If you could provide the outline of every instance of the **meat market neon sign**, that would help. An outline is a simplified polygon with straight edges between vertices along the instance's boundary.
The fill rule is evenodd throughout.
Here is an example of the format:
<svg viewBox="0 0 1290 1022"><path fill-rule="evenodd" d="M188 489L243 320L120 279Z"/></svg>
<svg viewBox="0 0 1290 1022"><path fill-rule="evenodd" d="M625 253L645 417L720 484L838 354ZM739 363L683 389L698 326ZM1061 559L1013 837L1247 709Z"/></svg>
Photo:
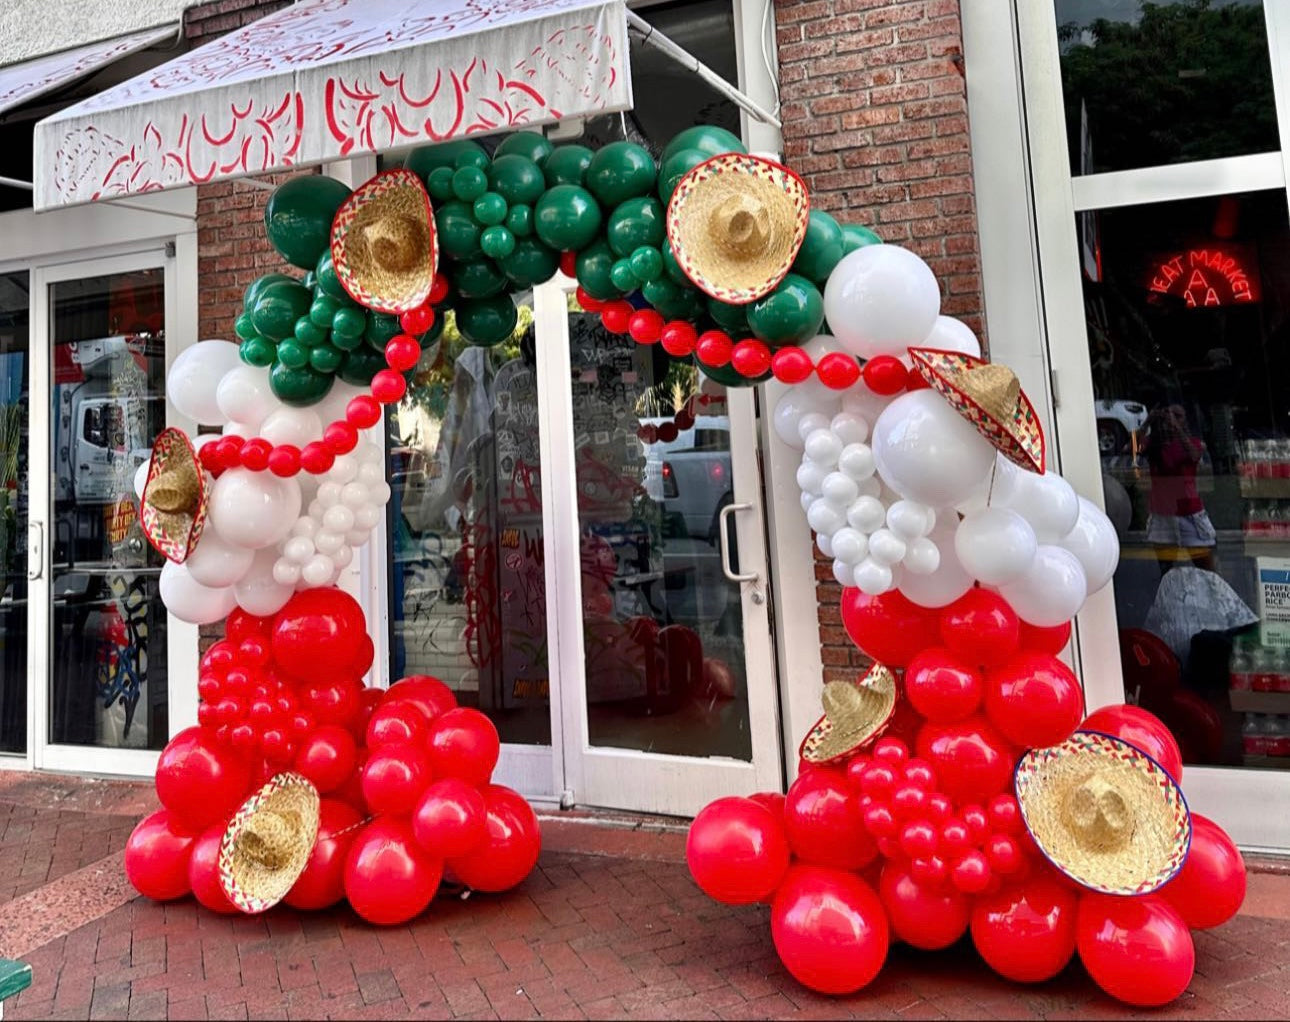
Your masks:
<svg viewBox="0 0 1290 1022"><path fill-rule="evenodd" d="M1183 299L1188 308L1209 308L1252 303L1258 300L1255 288L1242 260L1228 252L1213 248L1195 248L1177 254L1155 266L1149 289L1151 292Z"/></svg>

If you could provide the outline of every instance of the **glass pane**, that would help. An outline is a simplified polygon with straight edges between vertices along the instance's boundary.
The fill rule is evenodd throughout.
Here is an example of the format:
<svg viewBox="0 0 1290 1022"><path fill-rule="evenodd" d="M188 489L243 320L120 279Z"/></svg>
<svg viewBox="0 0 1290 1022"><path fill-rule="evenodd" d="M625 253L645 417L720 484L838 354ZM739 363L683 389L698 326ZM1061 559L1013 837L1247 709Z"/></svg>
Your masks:
<svg viewBox="0 0 1290 1022"><path fill-rule="evenodd" d="M697 396L698 378L693 366L672 365L661 351L604 331L598 316L576 311L570 315L573 409L582 570L581 577L590 744L670 754L751 759L740 589L722 576L718 534L718 512L732 501L730 426L723 397Z"/></svg>
<svg viewBox="0 0 1290 1022"><path fill-rule="evenodd" d="M438 677L456 691L460 704L479 707L491 717L504 743L547 744L551 742L537 396L531 302L521 305L519 326L510 339L492 348L466 347L449 320L438 349L391 415L391 536L396 537L391 585L391 678L423 673Z"/></svg>
<svg viewBox="0 0 1290 1022"><path fill-rule="evenodd" d="M152 442L165 426L165 367L163 270L153 269L56 283L51 286L53 386L51 417L53 482L51 743L161 750L169 736L165 612L157 590L162 560L141 535L133 484L136 468L149 459Z"/></svg>
<svg viewBox="0 0 1290 1022"><path fill-rule="evenodd" d="M0 752L24 753L26 749L27 683L27 462L29 342L29 277L26 271L0 275Z"/></svg>
<svg viewBox="0 0 1290 1022"><path fill-rule="evenodd" d="M1280 147L1262 0L1055 0L1071 169L1074 175L1277 151Z"/></svg>
<svg viewBox="0 0 1290 1022"><path fill-rule="evenodd" d="M1127 698L1160 715L1173 729L1188 763L1290 768L1290 412L1290 227L1285 192L1278 190L1102 211L1081 217L1086 310L1107 509L1121 534L1122 556L1114 581Z"/></svg>

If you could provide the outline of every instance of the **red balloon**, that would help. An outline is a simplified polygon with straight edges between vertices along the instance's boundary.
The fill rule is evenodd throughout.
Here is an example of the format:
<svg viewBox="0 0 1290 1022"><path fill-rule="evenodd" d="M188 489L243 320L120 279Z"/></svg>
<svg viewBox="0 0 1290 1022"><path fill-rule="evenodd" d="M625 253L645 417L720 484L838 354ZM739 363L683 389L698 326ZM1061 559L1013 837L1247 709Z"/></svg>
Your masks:
<svg viewBox="0 0 1290 1022"><path fill-rule="evenodd" d="M541 836L537 817L525 799L512 789L497 785L489 785L482 791L487 809L487 838L482 845L467 855L451 860L448 865L460 882L475 890L487 892L500 892L515 886L524 880L536 864L541 849Z"/></svg>
<svg viewBox="0 0 1290 1022"><path fill-rule="evenodd" d="M939 781L940 788L958 804L975 801L983 802L1010 787L1016 756L1006 739L980 714L959 722L942 725L928 723L919 732L916 743L918 756L932 763Z"/></svg>
<svg viewBox="0 0 1290 1022"><path fill-rule="evenodd" d="M350 719L346 725L350 730L356 741L361 742L365 741L366 735L366 728L372 714L384 699L387 690L373 687L364 686L358 690L359 706L357 711Z"/></svg>
<svg viewBox="0 0 1290 1022"><path fill-rule="evenodd" d="M777 820L782 821L786 803L786 796L779 792L759 792L748 796L749 799L767 808Z"/></svg>
<svg viewBox="0 0 1290 1022"><path fill-rule="evenodd" d="M827 387L834 390L846 390L857 382L861 375L861 370L854 357L843 352L831 352L822 356L816 366L817 375L822 383Z"/></svg>
<svg viewBox="0 0 1290 1022"><path fill-rule="evenodd" d="M1208 700L1193 690L1180 688L1171 692L1159 708L1160 715L1178 742L1182 760L1191 763L1219 763L1222 758L1224 733L1221 715Z"/></svg>
<svg viewBox="0 0 1290 1022"><path fill-rule="evenodd" d="M1187 987L1193 975L1195 960L1193 940L1186 924L1173 906L1160 896L1120 897L1088 892L1081 898L1076 920L1077 950L1088 973L1106 993L1128 1004L1146 1007L1160 1006L1175 1000Z"/></svg>
<svg viewBox="0 0 1290 1022"><path fill-rule="evenodd" d="M306 867L284 899L286 904L299 910L317 910L327 908L337 903L345 897L345 865L351 847L360 830L364 816L349 804L330 798L320 800L320 819L317 838Z"/></svg>
<svg viewBox="0 0 1290 1022"><path fill-rule="evenodd" d="M430 761L437 777L456 777L476 786L488 785L500 753L500 741L496 728L486 715L472 708L457 707L438 716L430 726L428 741Z"/></svg>
<svg viewBox="0 0 1290 1022"><path fill-rule="evenodd" d="M878 848L865 826L859 796L840 771L821 769L797 778L786 795L784 823L789 844L795 856L807 863L841 869L861 869L877 856Z"/></svg>
<svg viewBox="0 0 1290 1022"><path fill-rule="evenodd" d="M270 638L273 618L253 615L239 607L234 607L225 620L225 638L236 646L248 638Z"/></svg>
<svg viewBox="0 0 1290 1022"><path fill-rule="evenodd" d="M362 793L368 809L374 814L408 815L413 811L421 795L432 779L433 773L427 754L421 747L405 743L393 743L370 751L361 776Z"/></svg>
<svg viewBox="0 0 1290 1022"><path fill-rule="evenodd" d="M1047 627L1036 626L1020 620L1019 627L1019 639L1020 649L1027 652L1046 653L1053 656L1059 655L1069 643L1072 627L1069 621L1057 626Z"/></svg>
<svg viewBox="0 0 1290 1022"><path fill-rule="evenodd" d="M487 812L484 798L476 788L457 778L444 778L434 782L424 791L412 817L413 835L424 850L438 859L453 859L467 854L483 843L487 835Z"/></svg>
<svg viewBox="0 0 1290 1022"><path fill-rule="evenodd" d="M990 669L986 674L985 697L986 714L1007 739L1019 746L1033 748L1055 745L1065 740L1079 726L1083 711L1083 692L1077 677L1064 663L1049 654L1021 652L1001 666Z"/></svg>
<svg viewBox="0 0 1290 1022"><path fill-rule="evenodd" d="M914 604L898 590L894 589L878 596L867 595L857 588L846 588L843 592L841 604L842 619L850 638L864 653L890 667L906 667L922 649L937 645L937 613Z"/></svg>
<svg viewBox="0 0 1290 1022"><path fill-rule="evenodd" d="M982 678L977 670L943 647L922 650L910 663L904 677L904 691L913 707L928 720L939 723L948 723L966 718L977 710L981 702L983 687Z"/></svg>
<svg viewBox="0 0 1290 1022"><path fill-rule="evenodd" d="M1174 737L1165 724L1152 714L1138 707L1125 704L1116 704L1096 710L1082 721L1081 729L1099 731L1119 738L1145 752L1158 762L1176 782L1181 782L1183 765L1180 750Z"/></svg>
<svg viewBox="0 0 1290 1022"><path fill-rule="evenodd" d="M365 747L359 746L354 769L342 784L328 793L331 798L349 804L364 816L368 815L368 807L362 791L362 773L369 756L369 751Z"/></svg>
<svg viewBox="0 0 1290 1022"><path fill-rule="evenodd" d="M426 716L428 723L441 714L456 707L457 701L454 693L445 683L434 677L423 675L404 677L393 684L384 693L382 702L403 702L417 706Z"/></svg>
<svg viewBox="0 0 1290 1022"><path fill-rule="evenodd" d="M770 808L749 798L725 797L710 803L696 816L689 829L686 847L687 864L696 883L709 897L726 904L746 904L766 899L777 889L789 866L790 853L782 820Z"/></svg>
<svg viewBox="0 0 1290 1022"><path fill-rule="evenodd" d="M886 911L894 934L914 947L926 950L944 949L959 940L967 930L970 914L970 903L966 896L951 888L929 890L918 883L910 874L908 864L891 860L884 866L879 886L879 896Z"/></svg>
<svg viewBox="0 0 1290 1022"><path fill-rule="evenodd" d="M211 731L198 727L189 727L174 736L160 754L155 773L155 782L158 796L177 826L195 833L230 817L249 793L251 777L248 763L230 749L219 744Z"/></svg>
<svg viewBox="0 0 1290 1022"><path fill-rule="evenodd" d="M350 667L350 671L354 676L362 678L371 668L375 658L375 645L370 635L364 632L359 639L355 657Z"/></svg>
<svg viewBox="0 0 1290 1022"><path fill-rule="evenodd" d="M186 896L191 890L189 878L189 862L195 836L178 830L167 809L162 809L150 814L137 824L126 843L124 861L127 878L140 894L157 901L171 900Z"/></svg>
<svg viewBox="0 0 1290 1022"><path fill-rule="evenodd" d="M1002 664L1018 650L1020 623L1016 613L1000 594L981 588L974 588L942 611L940 621L940 634L945 646L969 663L990 666Z"/></svg>
<svg viewBox="0 0 1290 1022"><path fill-rule="evenodd" d="M1158 891L1178 912L1191 929L1208 929L1222 924L1234 916L1244 901L1247 883L1246 868L1240 852L1222 828L1206 817L1193 813L1191 817L1193 830L1190 850L1183 866L1177 876Z"/></svg>
<svg viewBox="0 0 1290 1022"><path fill-rule="evenodd" d="M804 986L825 994L849 994L863 988L877 976L885 961L889 944L888 924L878 896L866 882L851 872L815 866L793 866L771 903L771 930L775 948L788 971Z"/></svg>
<svg viewBox="0 0 1290 1022"><path fill-rule="evenodd" d="M320 684L306 684L301 687L302 702L318 723L346 726L356 717L360 709L360 695L361 687L357 681L339 680Z"/></svg>
<svg viewBox="0 0 1290 1022"><path fill-rule="evenodd" d="M189 885L197 901L206 908L219 914L233 914L240 911L225 895L219 875L219 850L227 826L226 822L220 822L203 831L193 842L188 863L188 877Z"/></svg>
<svg viewBox="0 0 1290 1022"><path fill-rule="evenodd" d="M353 597L337 588L319 588L296 592L274 619L272 641L274 659L279 669L299 681L310 682L320 678L332 678L338 673L360 674L356 668L366 651L362 638L366 635L366 624L361 607Z"/></svg>
<svg viewBox="0 0 1290 1022"><path fill-rule="evenodd" d="M973 942L984 960L994 971L1015 982L1034 983L1052 978L1067 965L1075 951L1078 898L1076 893L1047 873L1042 873L995 893L980 896L973 905L971 924Z"/></svg>
<svg viewBox="0 0 1290 1022"><path fill-rule="evenodd" d="M357 914L368 922L378 925L394 925L408 921L424 911L434 896L442 876L442 862L431 857L417 845L407 821L380 817L356 833L344 864L344 893Z"/></svg>
<svg viewBox="0 0 1290 1022"><path fill-rule="evenodd" d="M790 385L801 383L810 377L815 367L809 355L800 347L789 345L775 351L771 360L771 369L776 379Z"/></svg>
<svg viewBox="0 0 1290 1022"><path fill-rule="evenodd" d="M294 769L312 782L320 793L326 794L338 788L355 772L358 756L357 744L348 730L335 725L327 725L318 728L303 738L294 761Z"/></svg>
<svg viewBox="0 0 1290 1022"><path fill-rule="evenodd" d="M420 745L425 743L428 736L429 726L423 711L414 704L393 701L378 706L369 718L364 742L370 749L395 742L409 742Z"/></svg>
<svg viewBox="0 0 1290 1022"><path fill-rule="evenodd" d="M876 394L884 396L894 395L905 389L911 375L903 363L896 357L889 355L879 355L870 359L865 363L862 374L866 386Z"/></svg>

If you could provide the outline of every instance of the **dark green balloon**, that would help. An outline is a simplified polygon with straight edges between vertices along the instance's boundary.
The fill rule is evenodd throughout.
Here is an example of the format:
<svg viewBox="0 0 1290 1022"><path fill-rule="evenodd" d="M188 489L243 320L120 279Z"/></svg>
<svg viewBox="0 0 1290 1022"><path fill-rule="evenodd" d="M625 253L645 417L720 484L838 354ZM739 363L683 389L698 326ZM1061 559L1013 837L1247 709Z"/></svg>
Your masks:
<svg viewBox="0 0 1290 1022"><path fill-rule="evenodd" d="M349 352L344 356L337 374L341 380L352 385L364 387L370 385L373 376L386 367L384 355L368 346L362 346Z"/></svg>
<svg viewBox="0 0 1290 1022"><path fill-rule="evenodd" d="M532 207L522 204L512 206L508 212L504 225L516 238L526 237L532 234L534 229L534 219Z"/></svg>
<svg viewBox="0 0 1290 1022"><path fill-rule="evenodd" d="M311 349L309 356L309 364L316 372L327 374L334 374L339 368L345 356L342 350L330 344L325 344Z"/></svg>
<svg viewBox="0 0 1290 1022"><path fill-rule="evenodd" d="M474 219L469 207L460 202L452 201L443 204L435 212L435 217L439 246L444 254L455 259L469 259L480 255L479 238L481 227Z"/></svg>
<svg viewBox="0 0 1290 1022"><path fill-rule="evenodd" d="M343 351L350 351L358 348L364 343L364 339L361 333L353 335L344 335L332 334L330 338L330 343L334 346Z"/></svg>
<svg viewBox="0 0 1290 1022"><path fill-rule="evenodd" d="M496 157L488 169L488 180L491 189L502 196L510 204L533 204L540 198L546 187L546 182L542 171L532 159L522 155L511 154Z"/></svg>
<svg viewBox="0 0 1290 1022"><path fill-rule="evenodd" d="M328 248L331 226L336 213L351 193L349 188L335 179L323 175L310 174L292 178L276 188L268 200L264 212L266 232L271 243L281 256L292 265L308 270L314 267L322 253Z"/></svg>
<svg viewBox="0 0 1290 1022"><path fill-rule="evenodd" d="M657 191L664 204L669 202L677 184L690 170L709 159L709 155L697 149L684 148L676 151L660 163L657 187Z"/></svg>
<svg viewBox="0 0 1290 1022"><path fill-rule="evenodd" d="M516 288L525 289L549 280L559 268L559 254L536 239L526 238L517 240L515 249L512 254L501 261L501 267L506 276Z"/></svg>
<svg viewBox="0 0 1290 1022"><path fill-rule="evenodd" d="M813 337L818 333L824 317L823 298L819 289L809 280L797 274L788 273L772 292L745 307L748 325L755 334L769 345L778 346L801 343Z"/></svg>
<svg viewBox="0 0 1290 1022"><path fill-rule="evenodd" d="M597 240L579 252L575 262L576 277L580 286L593 298L601 300L608 300L620 297L623 292L613 284L611 276L612 268L617 260L604 240Z"/></svg>
<svg viewBox="0 0 1290 1022"><path fill-rule="evenodd" d="M292 368L278 362L271 370L269 376L270 387L277 398L287 404L299 407L313 405L326 396L332 386L333 378L330 374L321 373L308 366Z"/></svg>
<svg viewBox="0 0 1290 1022"><path fill-rule="evenodd" d="M728 388L735 387L747 387L754 386L771 378L773 374L769 369L759 377L749 378L743 376L729 364L722 367L710 367L699 363L702 374Z"/></svg>
<svg viewBox="0 0 1290 1022"><path fill-rule="evenodd" d="M436 306L436 314L434 322L429 330L418 338L420 345L424 348L438 340L445 328L447 306Z"/></svg>
<svg viewBox="0 0 1290 1022"><path fill-rule="evenodd" d="M677 288L676 294L666 298L655 304L656 309L667 319L683 319L693 324L703 317L706 311L704 294L692 288L682 288L669 281L663 281Z"/></svg>
<svg viewBox="0 0 1290 1022"><path fill-rule="evenodd" d="M262 289L251 312L251 318L258 335L277 341L293 335L296 320L309 311L313 297L310 291L297 282L275 282Z"/></svg>
<svg viewBox="0 0 1290 1022"><path fill-rule="evenodd" d="M295 278L285 274L277 273L271 273L260 277L244 290L243 313L249 313L254 306L257 299L262 290L271 284L280 282L287 283L294 282Z"/></svg>
<svg viewBox="0 0 1290 1022"><path fill-rule="evenodd" d="M500 224L504 221L509 208L506 199L496 192L486 192L473 202L472 211L475 219L482 225L491 226Z"/></svg>
<svg viewBox="0 0 1290 1022"><path fill-rule="evenodd" d="M320 344L327 340L329 332L327 328L321 327L314 323L310 316L306 315L298 318L294 326L293 333L295 341L305 347L311 348Z"/></svg>
<svg viewBox="0 0 1290 1022"><path fill-rule="evenodd" d="M640 246L659 247L666 236L664 208L656 198L650 196L626 200L617 206L609 216L606 228L606 236L611 249L618 255L623 257L630 256Z"/></svg>
<svg viewBox="0 0 1290 1022"><path fill-rule="evenodd" d="M309 310L309 318L314 325L327 330L331 330L332 320L336 311L342 307L340 302L328 294L319 294L314 297Z"/></svg>
<svg viewBox="0 0 1290 1022"><path fill-rule="evenodd" d="M292 339L285 339L277 345L277 358L280 363L290 368L299 368L309 363L309 349Z"/></svg>
<svg viewBox="0 0 1290 1022"><path fill-rule="evenodd" d="M276 345L270 340L257 336L243 340L239 347L239 354L243 362L249 365L259 367L267 367L273 364L276 358Z"/></svg>
<svg viewBox="0 0 1290 1022"><path fill-rule="evenodd" d="M708 297L705 304L708 315L725 331L733 335L746 333L749 328L746 306L726 304L714 298Z"/></svg>
<svg viewBox="0 0 1290 1022"><path fill-rule="evenodd" d="M427 189L432 199L437 202L442 202L454 199L453 180L455 168L448 166L437 167L429 173L427 184Z"/></svg>
<svg viewBox="0 0 1290 1022"><path fill-rule="evenodd" d="M522 156L540 166L554 149L553 145L542 133L531 131L521 131L509 135L501 141L494 151L494 159L514 155Z"/></svg>
<svg viewBox="0 0 1290 1022"><path fill-rule="evenodd" d="M482 169L474 166L466 166L455 170L453 176L453 193L459 200L470 203L477 199L484 194L488 186L488 179Z"/></svg>
<svg viewBox="0 0 1290 1022"><path fill-rule="evenodd" d="M576 251L584 248L596 238L602 222L600 206L590 192L576 185L558 185L545 192L537 202L534 212L534 228L539 239L548 246L558 251Z"/></svg>
<svg viewBox="0 0 1290 1022"><path fill-rule="evenodd" d="M362 338L367 328L366 314L362 309L354 307L342 307L337 309L333 317L331 326L333 337L338 338L350 338L355 337Z"/></svg>
<svg viewBox="0 0 1290 1022"><path fill-rule="evenodd" d="M647 246L640 247L633 252L629 258L633 272L637 278L643 282L658 280L663 274L663 265L661 253L657 247Z"/></svg>
<svg viewBox="0 0 1290 1022"><path fill-rule="evenodd" d="M317 262L315 270L316 291L335 299L339 304L353 304L352 298L348 295L336 274L330 250L324 252Z"/></svg>
<svg viewBox="0 0 1290 1022"><path fill-rule="evenodd" d="M482 160L474 165L483 167L488 163L488 156L485 150L476 142L469 140L455 140L416 149L407 156L404 166L416 174L429 184L429 176L435 169L444 168L455 170L458 166L458 158L464 154L472 160Z"/></svg>
<svg viewBox="0 0 1290 1022"><path fill-rule="evenodd" d="M398 316L383 313L368 311L366 319L366 327L364 333L364 339L383 350L386 343L395 336L402 332Z"/></svg>
<svg viewBox="0 0 1290 1022"><path fill-rule="evenodd" d="M685 287L694 287L693 283L685 273L673 253L669 242L665 240L660 249L662 255L665 273L676 283Z"/></svg>
<svg viewBox="0 0 1290 1022"><path fill-rule="evenodd" d="M646 281L642 286L641 291L645 299L661 311L660 304L676 302L681 294L681 287L666 277L661 277Z"/></svg>
<svg viewBox="0 0 1290 1022"><path fill-rule="evenodd" d="M481 298L495 295L503 291L507 284L506 276L491 259L482 258L460 262L453 268L453 281L459 294L467 298Z"/></svg>
<svg viewBox="0 0 1290 1022"><path fill-rule="evenodd" d="M643 196L651 192L655 184L657 171L653 158L643 147L632 142L618 141L605 146L594 155L585 177L586 187L607 208L613 208L628 199Z"/></svg>
<svg viewBox="0 0 1290 1022"><path fill-rule="evenodd" d="M468 343L481 346L492 346L505 340L514 330L518 320L518 310L508 295L500 295L490 298L461 301L456 308L456 324L462 336Z"/></svg>
<svg viewBox="0 0 1290 1022"><path fill-rule="evenodd" d="M639 287L641 282L634 273L629 258L619 258L612 266L610 272L610 278L616 288L623 292L630 292Z"/></svg>
<svg viewBox="0 0 1290 1022"><path fill-rule="evenodd" d="M726 129L711 125L698 125L679 132L669 141L664 149L661 159L665 161L678 151L686 148L698 150L709 157L731 152L746 153L747 149L740 138Z"/></svg>
<svg viewBox="0 0 1290 1022"><path fill-rule="evenodd" d="M234 333L239 339L243 340L258 336L258 332L255 327L251 317L249 313L244 312L235 318L234 327Z"/></svg>
<svg viewBox="0 0 1290 1022"><path fill-rule="evenodd" d="M515 251L516 239L513 233L504 226L490 226L482 232L480 240L481 248L484 254L494 259L500 260L505 258Z"/></svg>
<svg viewBox="0 0 1290 1022"><path fill-rule="evenodd" d="M812 210L809 215L807 230L801 247L792 266L792 272L823 286L832 270L845 254L843 229L832 216L822 211Z"/></svg>
<svg viewBox="0 0 1290 1022"><path fill-rule="evenodd" d="M846 254L866 246L883 243L881 237L869 228L859 225L842 225L842 230Z"/></svg>
<svg viewBox="0 0 1290 1022"><path fill-rule="evenodd" d="M312 289L316 288L317 282L316 272L311 270L305 274L305 275L301 282L303 286Z"/></svg>
<svg viewBox="0 0 1290 1022"><path fill-rule="evenodd" d="M556 146L547 157L542 167L547 185L553 187L558 184L572 184L582 186L594 154L592 150L584 146L575 144Z"/></svg>

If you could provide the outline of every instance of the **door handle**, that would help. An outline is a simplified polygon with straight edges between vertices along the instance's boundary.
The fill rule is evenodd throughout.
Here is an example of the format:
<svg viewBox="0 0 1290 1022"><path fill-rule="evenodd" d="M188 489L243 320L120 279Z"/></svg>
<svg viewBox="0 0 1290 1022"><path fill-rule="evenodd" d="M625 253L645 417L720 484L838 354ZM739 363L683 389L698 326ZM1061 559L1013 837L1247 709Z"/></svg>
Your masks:
<svg viewBox="0 0 1290 1022"><path fill-rule="evenodd" d="M27 571L28 580L33 581L40 579L43 575L44 559L44 548L43 523L38 521L29 521L28 528L28 539L27 556L28 560Z"/></svg>
<svg viewBox="0 0 1290 1022"><path fill-rule="evenodd" d="M723 574L728 581L735 583L756 582L760 578L756 572L742 573L735 573L729 561L729 516L738 511L753 510L753 505L749 503L731 503L720 510L718 518L721 566Z"/></svg>

